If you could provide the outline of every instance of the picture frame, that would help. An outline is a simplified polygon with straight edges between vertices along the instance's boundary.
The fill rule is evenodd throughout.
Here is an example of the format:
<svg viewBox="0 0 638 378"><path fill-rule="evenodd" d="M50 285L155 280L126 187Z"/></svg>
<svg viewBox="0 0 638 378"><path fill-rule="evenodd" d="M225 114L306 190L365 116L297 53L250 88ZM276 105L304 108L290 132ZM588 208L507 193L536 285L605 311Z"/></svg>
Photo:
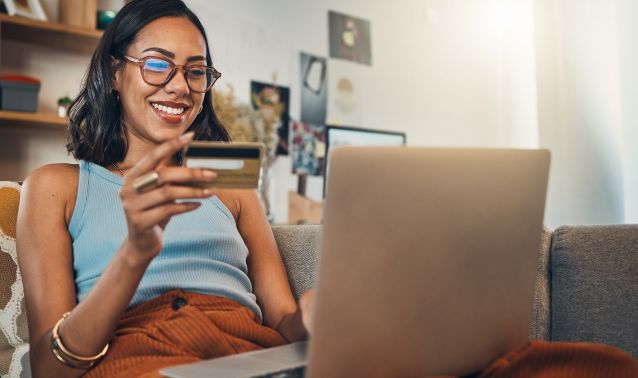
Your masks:
<svg viewBox="0 0 638 378"><path fill-rule="evenodd" d="M324 171L325 149L325 125L312 124L300 121L291 120L292 128L292 174L301 175L322 176Z"/></svg>
<svg viewBox="0 0 638 378"><path fill-rule="evenodd" d="M261 110L279 115L279 123L277 127L277 131L278 141L276 151L276 155L289 155L289 130L290 126L289 122L290 116L289 117L290 90L288 87L278 86L273 84L256 81L251 81L251 104L254 110Z"/></svg>
<svg viewBox="0 0 638 378"><path fill-rule="evenodd" d="M15 15L43 21L47 21L47 17L45 13L39 0L3 0L8 13L11 17Z"/></svg>
<svg viewBox="0 0 638 378"><path fill-rule="evenodd" d="M316 125L323 125L326 121L328 92L327 87L327 77L329 76L326 58L300 52L300 76L301 108L301 114L300 121Z"/></svg>
<svg viewBox="0 0 638 378"><path fill-rule="evenodd" d="M344 14L333 11L329 11L329 35L330 57L340 59L346 60L361 64L370 66L372 65L371 38L371 26L370 21L349 15Z"/></svg>

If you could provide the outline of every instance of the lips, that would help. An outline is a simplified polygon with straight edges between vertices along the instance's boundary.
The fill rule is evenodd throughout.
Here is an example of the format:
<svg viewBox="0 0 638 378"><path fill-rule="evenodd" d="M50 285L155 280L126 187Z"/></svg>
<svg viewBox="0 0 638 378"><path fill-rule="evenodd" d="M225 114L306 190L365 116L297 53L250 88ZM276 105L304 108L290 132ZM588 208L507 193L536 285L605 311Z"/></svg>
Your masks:
<svg viewBox="0 0 638 378"><path fill-rule="evenodd" d="M151 102L151 105L156 109L165 112L169 114L178 115L182 113L190 107L187 104L171 102L161 101L163 102Z"/></svg>
<svg viewBox="0 0 638 378"><path fill-rule="evenodd" d="M177 123L181 122L185 115L185 111L191 107L183 103L174 102L168 101L152 101L151 104L152 107L159 116L164 120L171 123Z"/></svg>

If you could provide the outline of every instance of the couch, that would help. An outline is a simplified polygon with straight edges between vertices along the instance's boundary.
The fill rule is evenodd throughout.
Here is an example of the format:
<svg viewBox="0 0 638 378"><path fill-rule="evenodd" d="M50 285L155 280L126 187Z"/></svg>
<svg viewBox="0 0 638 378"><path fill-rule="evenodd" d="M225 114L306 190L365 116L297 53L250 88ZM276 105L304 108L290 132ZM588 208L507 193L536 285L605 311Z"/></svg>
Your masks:
<svg viewBox="0 0 638 378"><path fill-rule="evenodd" d="M536 286L529 330L530 340L585 341L609 344L621 348L638 359L638 225L613 225L609 226L564 226L552 231L544 229L537 268ZM21 279L16 261L15 238L15 222L18 206L20 185L12 182L0 182L0 309L0 375L14 377L31 376L28 361L28 336ZM273 231L287 269L293 293L297 297L315 283L322 226L301 226L273 226Z"/></svg>

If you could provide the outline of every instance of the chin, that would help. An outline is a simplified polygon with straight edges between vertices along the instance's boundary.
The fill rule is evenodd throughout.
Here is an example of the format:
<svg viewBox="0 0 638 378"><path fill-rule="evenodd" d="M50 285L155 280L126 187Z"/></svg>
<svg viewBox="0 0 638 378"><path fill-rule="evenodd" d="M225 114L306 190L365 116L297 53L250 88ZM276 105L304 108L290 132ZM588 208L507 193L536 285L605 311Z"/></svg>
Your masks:
<svg viewBox="0 0 638 378"><path fill-rule="evenodd" d="M155 142L161 143L177 138L183 134L188 127L174 127L176 126L168 127L165 125L158 125L151 130L148 130L148 134L152 140L157 141Z"/></svg>
<svg viewBox="0 0 638 378"><path fill-rule="evenodd" d="M147 125L153 125L149 132L155 135L159 135L176 137L184 133L190 126L194 120L189 117L185 116L178 122L173 121L169 122L163 119L159 119L155 116L149 118Z"/></svg>

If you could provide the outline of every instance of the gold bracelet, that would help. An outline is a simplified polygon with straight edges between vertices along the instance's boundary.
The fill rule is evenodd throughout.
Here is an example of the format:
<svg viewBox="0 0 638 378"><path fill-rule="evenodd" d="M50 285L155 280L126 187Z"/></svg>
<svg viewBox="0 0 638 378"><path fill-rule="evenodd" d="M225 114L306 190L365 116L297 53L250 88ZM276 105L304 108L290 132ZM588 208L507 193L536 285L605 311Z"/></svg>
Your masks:
<svg viewBox="0 0 638 378"><path fill-rule="evenodd" d="M94 364L96 362L92 362L81 364L83 363L72 362L66 359L61 355L59 350L57 346L54 346L52 343L51 350L52 352L58 361L69 367L77 369L86 369L91 368Z"/></svg>
<svg viewBox="0 0 638 378"><path fill-rule="evenodd" d="M91 367L106 354L109 348L109 344L108 343L100 353L94 356L88 357L79 356L69 351L63 344L58 331L60 325L71 312L67 312L60 318L53 328L51 339L51 349L55 357L61 362L69 367L78 368L87 368ZM76 361L69 361L67 358L71 359Z"/></svg>

